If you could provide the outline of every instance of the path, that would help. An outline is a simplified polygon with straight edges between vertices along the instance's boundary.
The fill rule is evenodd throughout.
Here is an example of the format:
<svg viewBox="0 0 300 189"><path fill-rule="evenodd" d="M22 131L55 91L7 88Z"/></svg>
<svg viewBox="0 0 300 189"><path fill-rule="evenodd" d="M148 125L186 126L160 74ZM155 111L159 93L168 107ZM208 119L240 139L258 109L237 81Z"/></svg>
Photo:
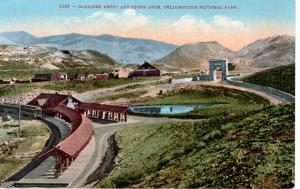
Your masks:
<svg viewBox="0 0 300 189"><path fill-rule="evenodd" d="M264 92L248 88L235 86L229 84L225 82L210 82L198 81L194 81L196 82L188 83L178 84L178 86L196 85L202 86L200 85L213 86L219 86L228 88L232 89L236 89L242 91L254 93L270 101L271 104L276 105L283 103L285 103L287 102L283 99L279 97L273 96L275 95L268 94Z"/></svg>
<svg viewBox="0 0 300 189"><path fill-rule="evenodd" d="M79 94L75 94L74 97L79 99L80 100L84 102L95 102L98 98L107 96L108 94L117 93L130 86L133 86L139 84L144 85L146 86L150 84L154 84L160 80L156 80L152 81L138 82L124 85L108 88L103 88L91 91L84 92Z"/></svg>

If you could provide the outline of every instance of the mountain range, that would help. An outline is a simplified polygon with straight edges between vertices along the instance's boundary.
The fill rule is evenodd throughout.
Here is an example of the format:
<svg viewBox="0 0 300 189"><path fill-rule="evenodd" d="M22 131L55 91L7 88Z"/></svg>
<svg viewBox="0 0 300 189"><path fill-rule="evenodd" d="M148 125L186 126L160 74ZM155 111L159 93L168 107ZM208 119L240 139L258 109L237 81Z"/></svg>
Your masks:
<svg viewBox="0 0 300 189"><path fill-rule="evenodd" d="M276 35L264 39L260 39L250 44L235 52L223 46L216 41L202 42L187 44L180 46L175 45L153 40L132 38L126 38L109 35L103 35L95 36L71 33L64 35L56 35L44 37L36 37L26 32L20 32L4 32L0 33L0 44L7 44L19 46L38 46L44 49L55 48L59 50L68 50L81 51L89 49L97 51L112 58L117 62L123 64L140 64L146 61L151 62L162 70L169 71L186 71L208 69L208 60L214 58L226 58L232 63L236 64L236 71L254 72L282 65L295 64L295 37L287 35Z"/></svg>
<svg viewBox="0 0 300 189"><path fill-rule="evenodd" d="M62 50L94 50L106 54L111 57L119 63L124 64L140 64L146 61L151 62L158 59L163 57L171 52L176 49L176 45L158 41L145 39L127 38L109 35L105 35L107 34L97 36L78 34L74 33L62 35L55 35L43 37L36 37L26 32L22 31L15 32L4 32L0 33L0 44L12 45L25 46L30 46L34 45L47 48L52 47Z"/></svg>

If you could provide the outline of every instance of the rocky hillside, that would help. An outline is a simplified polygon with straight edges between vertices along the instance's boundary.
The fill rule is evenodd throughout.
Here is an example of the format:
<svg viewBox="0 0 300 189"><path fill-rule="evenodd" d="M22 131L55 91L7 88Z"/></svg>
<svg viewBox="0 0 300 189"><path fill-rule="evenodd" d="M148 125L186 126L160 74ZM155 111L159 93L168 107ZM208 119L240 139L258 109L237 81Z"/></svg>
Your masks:
<svg viewBox="0 0 300 189"><path fill-rule="evenodd" d="M26 32L19 31L21 32L4 32L0 33L0 44L21 45L26 46L33 45L43 47L54 47L61 50L95 50L99 52L104 53L111 57L121 64L140 64L146 61L150 62L156 60L165 56L174 50L177 46L159 41L142 39L134 38L125 38L117 36L107 35L101 35L97 36L78 34L74 33L62 35L57 35L42 37L36 37Z"/></svg>
<svg viewBox="0 0 300 189"><path fill-rule="evenodd" d="M270 68L288 64L295 63L295 37L286 35L277 35L275 36L269 37L265 39L258 40L248 45L237 52L236 55L238 57L247 59L253 61L253 67L264 68Z"/></svg>
<svg viewBox="0 0 300 189"><path fill-rule="evenodd" d="M177 48L177 49L165 57L161 59L154 62L157 66L164 70L177 70L186 71L200 69L208 69L208 60L214 58L222 58L233 59L235 56L234 52L224 47L216 41L211 42L202 42L191 44L187 44Z"/></svg>
<svg viewBox="0 0 300 189"><path fill-rule="evenodd" d="M295 62L295 37L286 35L277 35L264 39L258 40L248 45L236 52L234 52L224 47L217 42L202 42L191 44L187 44L179 47L174 51L160 60L154 61L161 69L169 71L188 71L198 69L208 69L208 60L211 58L226 58L236 65L235 71L252 73L266 69L276 67L281 65L294 64Z"/></svg>
<svg viewBox="0 0 300 189"><path fill-rule="evenodd" d="M101 68L112 68L117 66L118 64L117 62L108 56L99 52L90 50L75 51L73 50L59 50L55 48L45 48L37 46L31 46L23 47L12 45L2 45L0 48L0 60L4 62L12 62L16 63L33 65L37 66L41 68L55 69L64 68L74 68L91 66L95 66Z"/></svg>

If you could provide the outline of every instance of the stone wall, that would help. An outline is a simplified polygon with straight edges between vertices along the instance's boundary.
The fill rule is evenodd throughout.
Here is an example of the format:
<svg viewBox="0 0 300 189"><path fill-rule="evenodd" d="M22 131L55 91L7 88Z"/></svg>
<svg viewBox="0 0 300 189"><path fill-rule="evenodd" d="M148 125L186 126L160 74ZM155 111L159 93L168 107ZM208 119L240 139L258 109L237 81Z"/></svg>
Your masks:
<svg viewBox="0 0 300 189"><path fill-rule="evenodd" d="M248 88L263 92L267 94L278 98L278 97L285 100L289 102L294 102L295 100L295 96L292 95L283 91L276 89L270 87L253 84L239 81L227 80L226 82L232 85L237 86Z"/></svg>
<svg viewBox="0 0 300 189"><path fill-rule="evenodd" d="M200 75L199 78L200 81L209 81L210 80L210 76L208 75Z"/></svg>

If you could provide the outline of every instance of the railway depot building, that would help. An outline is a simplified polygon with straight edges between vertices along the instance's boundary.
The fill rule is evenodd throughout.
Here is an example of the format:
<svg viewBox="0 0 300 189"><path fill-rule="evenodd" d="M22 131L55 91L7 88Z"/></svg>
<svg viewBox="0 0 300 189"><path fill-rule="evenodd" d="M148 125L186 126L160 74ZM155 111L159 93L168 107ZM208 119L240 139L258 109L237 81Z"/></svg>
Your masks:
<svg viewBox="0 0 300 189"><path fill-rule="evenodd" d="M127 120L128 107L124 106L111 105L94 103L86 103L82 102L75 98L69 95L43 93L39 95L27 104L27 105L38 106L42 108L43 114L49 114L53 108L57 107L58 106L66 107L77 110L79 112L89 118L106 120L118 122L126 122Z"/></svg>
<svg viewBox="0 0 300 189"><path fill-rule="evenodd" d="M55 161L54 167L50 170L54 172L54 178L58 178L72 164L82 151L89 143L94 134L94 131L91 119L99 119L117 122L122 121L127 122L127 117L128 107L93 103L84 103L70 95L42 93L36 97L25 105L15 104L0 103L0 113L7 113L15 115L18 115L20 108L22 116L33 118L41 118L45 115L52 117L57 117L69 123L69 130L59 141L53 140L55 143L49 143L46 149L33 160L29 167L38 164L37 167L50 157L54 157ZM18 180L23 177L22 173L14 175L14 179Z"/></svg>

